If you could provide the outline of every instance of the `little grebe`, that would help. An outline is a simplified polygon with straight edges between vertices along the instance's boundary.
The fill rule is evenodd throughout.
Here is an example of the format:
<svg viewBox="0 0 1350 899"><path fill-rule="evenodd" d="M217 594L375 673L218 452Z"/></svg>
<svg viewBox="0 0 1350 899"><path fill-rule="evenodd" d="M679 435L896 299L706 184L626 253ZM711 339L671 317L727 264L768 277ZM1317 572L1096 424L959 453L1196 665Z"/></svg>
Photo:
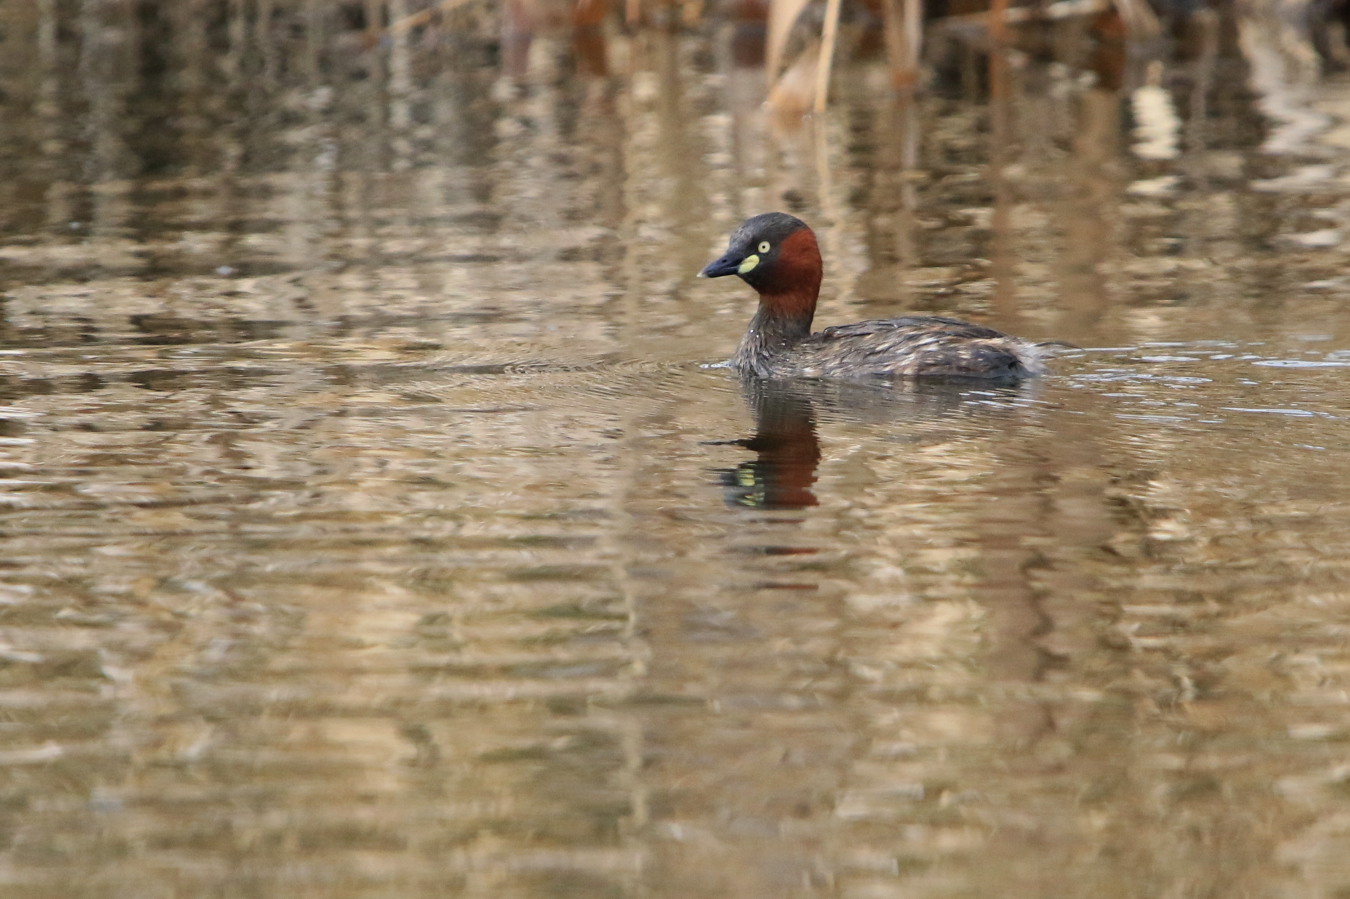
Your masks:
<svg viewBox="0 0 1350 899"><path fill-rule="evenodd" d="M814 334L810 332L822 278L823 264L815 234L804 222L790 215L774 212L751 217L732 234L727 253L701 270L699 277L738 275L759 293L759 307L729 364L740 372L761 377L896 377L941 376L1017 380L1043 371L1041 346L979 325L945 317L910 316L831 327Z"/></svg>

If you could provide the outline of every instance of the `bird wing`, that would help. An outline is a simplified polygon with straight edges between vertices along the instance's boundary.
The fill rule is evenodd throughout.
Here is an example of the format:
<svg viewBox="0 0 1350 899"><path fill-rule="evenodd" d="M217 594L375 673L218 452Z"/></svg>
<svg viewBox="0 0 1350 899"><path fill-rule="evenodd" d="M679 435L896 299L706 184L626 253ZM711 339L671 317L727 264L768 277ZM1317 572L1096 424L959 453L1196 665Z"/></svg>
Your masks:
<svg viewBox="0 0 1350 899"><path fill-rule="evenodd" d="M837 367L840 371L884 375L944 375L994 377L1013 376L1026 367L1035 367L1037 354L1024 342L990 328L955 319L935 316L911 316L830 327L814 335L798 348L825 374Z"/></svg>
<svg viewBox="0 0 1350 899"><path fill-rule="evenodd" d="M873 335L890 335L894 332L903 331L912 333L916 341L926 343L938 336L957 340L1006 338L1006 335L993 329L961 320L939 316L906 316L897 318L864 321L850 324L828 327L812 336L824 341L851 339Z"/></svg>

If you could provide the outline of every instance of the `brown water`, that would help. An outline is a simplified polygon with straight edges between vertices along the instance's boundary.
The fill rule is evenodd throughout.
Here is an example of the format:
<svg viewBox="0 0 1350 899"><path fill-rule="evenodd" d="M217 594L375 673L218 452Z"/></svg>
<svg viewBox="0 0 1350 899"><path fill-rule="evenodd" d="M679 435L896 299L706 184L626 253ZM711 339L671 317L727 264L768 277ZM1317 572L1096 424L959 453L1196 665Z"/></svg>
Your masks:
<svg viewBox="0 0 1350 899"><path fill-rule="evenodd" d="M0 5L0 546L0 890L5 897L332 896L600 897L1339 896L1350 890L1350 253L1350 81L1305 78L1270 35L1248 27L1236 52L1130 66L1119 90L1094 87L1080 68L1013 57L1006 102L967 86L891 102L879 62L844 54L827 116L791 129L761 112L762 72L735 67L737 40L725 25L508 41L421 32L364 51L329 6L266 17L245 3L216 19L183 4ZM744 286L692 278L744 215L784 207L817 224L828 261L822 324L917 310L955 313L1035 338L1074 341L1051 375L1025 387L805 385L746 386L707 363L726 358L750 313Z"/></svg>

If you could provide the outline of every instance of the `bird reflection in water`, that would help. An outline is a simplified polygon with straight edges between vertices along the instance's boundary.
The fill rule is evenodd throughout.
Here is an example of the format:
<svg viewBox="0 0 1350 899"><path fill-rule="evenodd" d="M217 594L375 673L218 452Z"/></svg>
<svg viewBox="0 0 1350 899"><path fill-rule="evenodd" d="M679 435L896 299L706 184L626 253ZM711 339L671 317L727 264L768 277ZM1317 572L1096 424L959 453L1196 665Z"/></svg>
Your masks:
<svg viewBox="0 0 1350 899"><path fill-rule="evenodd" d="M817 407L856 419L906 423L912 439L950 439L952 433L937 423L955 424L978 410L977 417L997 409L1008 411L1018 407L1032 390L1025 385L981 385L975 390L968 379L935 379L924 381L836 381L742 378L742 391L755 414L756 430L752 437L710 442L715 445L738 445L756 453L756 458L729 469L715 469L730 506L769 510L802 509L820 504L813 488L822 454L817 432Z"/></svg>
<svg viewBox="0 0 1350 899"><path fill-rule="evenodd" d="M755 412L757 429L753 437L717 442L743 446L756 453L756 459L742 463L735 468L717 471L730 505L758 509L798 509L817 505L818 501L812 489L821 455L812 401L809 395L794 390L792 382L749 378L742 380L742 389Z"/></svg>

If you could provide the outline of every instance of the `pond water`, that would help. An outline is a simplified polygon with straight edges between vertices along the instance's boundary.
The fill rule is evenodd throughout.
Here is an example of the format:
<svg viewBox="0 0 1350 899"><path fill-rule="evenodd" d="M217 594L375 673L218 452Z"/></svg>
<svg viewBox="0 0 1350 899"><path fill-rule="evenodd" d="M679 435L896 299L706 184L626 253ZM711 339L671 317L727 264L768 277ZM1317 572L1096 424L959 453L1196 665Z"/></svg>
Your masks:
<svg viewBox="0 0 1350 899"><path fill-rule="evenodd" d="M368 47L334 12L238 3L213 18L196 3L0 6L0 884L5 896L846 896L1335 896L1350 890L1350 252L1350 80L1309 76L1273 34L1247 24L1197 54L1130 58L1116 87L1063 60L1014 53L993 98L968 78L893 100L879 60L842 52L828 113L795 125L765 113L763 70L740 66L742 34L727 23L479 39L474 28L411 31ZM1068 340L1049 375L1023 386L745 383L707 363L727 358L752 311L744 284L693 278L746 215L781 207L817 225L827 263L820 325L915 311L953 313L1039 340Z"/></svg>

